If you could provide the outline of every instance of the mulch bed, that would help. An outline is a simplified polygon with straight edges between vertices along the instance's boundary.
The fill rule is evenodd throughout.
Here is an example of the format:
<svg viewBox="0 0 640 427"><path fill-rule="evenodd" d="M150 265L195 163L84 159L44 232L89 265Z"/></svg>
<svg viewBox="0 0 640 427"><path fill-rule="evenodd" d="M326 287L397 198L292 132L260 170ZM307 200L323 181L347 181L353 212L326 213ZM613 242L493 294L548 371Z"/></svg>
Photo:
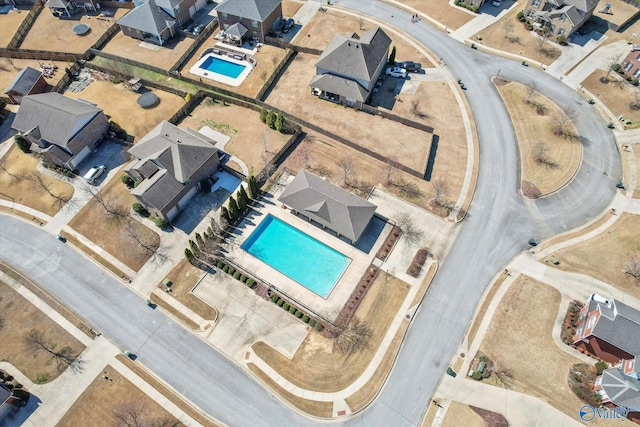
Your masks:
<svg viewBox="0 0 640 427"><path fill-rule="evenodd" d="M523 180L521 184L522 186L522 192L525 197L535 199L539 198L542 194L538 187L533 183L528 181Z"/></svg>
<svg viewBox="0 0 640 427"><path fill-rule="evenodd" d="M509 424L506 418L501 414L484 409L476 407L469 405L472 410L482 417L488 427L508 427Z"/></svg>
<svg viewBox="0 0 640 427"><path fill-rule="evenodd" d="M428 248L420 248L417 252L412 261L407 271L407 275L408 274L412 277L417 278L422 270L424 264L429 255Z"/></svg>
<svg viewBox="0 0 640 427"><path fill-rule="evenodd" d="M392 230L389 234L385 240L383 244L377 252L376 257L384 261L386 260L402 233L402 230L398 226L394 226Z"/></svg>

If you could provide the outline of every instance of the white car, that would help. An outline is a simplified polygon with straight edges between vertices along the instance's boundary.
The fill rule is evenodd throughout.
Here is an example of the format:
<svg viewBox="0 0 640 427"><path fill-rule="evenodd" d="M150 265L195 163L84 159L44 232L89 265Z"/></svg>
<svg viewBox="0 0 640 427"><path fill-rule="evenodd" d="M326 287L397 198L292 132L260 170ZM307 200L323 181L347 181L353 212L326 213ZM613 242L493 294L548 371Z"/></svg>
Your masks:
<svg viewBox="0 0 640 427"><path fill-rule="evenodd" d="M106 168L106 166L104 165L97 165L93 167L82 177L86 180L91 184L95 184L95 181L102 175Z"/></svg>
<svg viewBox="0 0 640 427"><path fill-rule="evenodd" d="M403 68L397 67L389 67L391 68L387 68L385 74L388 76L390 76L398 78L406 78L407 74L407 70Z"/></svg>
<svg viewBox="0 0 640 427"><path fill-rule="evenodd" d="M496 7L500 7L501 5L501 0L494 0L492 3L493 6Z"/></svg>

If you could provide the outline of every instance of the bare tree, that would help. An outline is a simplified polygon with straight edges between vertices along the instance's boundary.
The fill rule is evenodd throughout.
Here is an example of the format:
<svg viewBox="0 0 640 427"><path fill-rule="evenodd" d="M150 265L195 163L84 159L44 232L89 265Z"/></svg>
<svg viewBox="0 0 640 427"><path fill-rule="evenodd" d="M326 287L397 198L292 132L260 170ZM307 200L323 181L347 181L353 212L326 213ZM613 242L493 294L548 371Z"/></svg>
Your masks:
<svg viewBox="0 0 640 427"><path fill-rule="evenodd" d="M422 112L420 108L421 106L421 99L417 97L414 97L411 102L411 110L410 110L413 115L420 118L425 118L426 115Z"/></svg>
<svg viewBox="0 0 640 427"><path fill-rule="evenodd" d="M437 178L433 183L434 197L435 204L439 206L444 206L450 191L449 186L445 178Z"/></svg>
<svg viewBox="0 0 640 427"><path fill-rule="evenodd" d="M634 96L634 100L629 104L630 109L635 110L639 110L640 108L640 91L635 91Z"/></svg>
<svg viewBox="0 0 640 427"><path fill-rule="evenodd" d="M147 409L146 405L140 397L136 399L126 399L112 411L112 415L115 419L117 427L145 427L149 425L146 419Z"/></svg>
<svg viewBox="0 0 640 427"><path fill-rule="evenodd" d="M351 157L343 157L337 161L337 165L342 173L343 181L344 185L348 185L350 175L353 171L354 165L353 161Z"/></svg>
<svg viewBox="0 0 640 427"><path fill-rule="evenodd" d="M416 243L421 239L423 235L423 231L416 226L413 218L407 212L399 214L393 218L393 222L403 231L403 234L408 244L412 245Z"/></svg>
<svg viewBox="0 0 640 427"><path fill-rule="evenodd" d="M528 83L526 87L527 88L526 93L527 95L525 99L525 103L529 103L531 98L535 96L538 93L539 89L538 82L533 80Z"/></svg>
<svg viewBox="0 0 640 427"><path fill-rule="evenodd" d="M56 343L48 341L41 330L33 329L26 334L23 342L25 350L31 351L34 353L45 352L55 359L58 369L61 371L70 366L78 357L77 353L69 346L66 346L56 351Z"/></svg>
<svg viewBox="0 0 640 427"><path fill-rule="evenodd" d="M334 338L333 348L350 357L355 351L364 350L368 348L370 339L372 337L373 333L371 329L367 324L356 317L354 317L345 328L343 328L339 335Z"/></svg>
<svg viewBox="0 0 640 427"><path fill-rule="evenodd" d="M514 23L511 21L507 21L507 22L504 26L504 30L505 34L504 37L510 40L512 40L510 37L510 33L513 31L514 27Z"/></svg>
<svg viewBox="0 0 640 427"><path fill-rule="evenodd" d="M157 243L155 239L149 237L149 234L143 232L144 228L140 223L132 219L128 219L123 222L123 227L128 236L132 238L145 252L156 263L162 264L168 261L169 259L166 248L161 243Z"/></svg>
<svg viewBox="0 0 640 427"><path fill-rule="evenodd" d="M29 176L29 180L30 180L34 188L41 190L48 194L52 198L54 199L54 203L57 207L61 207L65 205L70 199L70 197L63 195L59 195L52 191L52 185L41 173L36 172Z"/></svg>
<svg viewBox="0 0 640 427"><path fill-rule="evenodd" d="M637 255L630 255L628 263L625 268L624 272L627 276L635 281L640 284L640 257Z"/></svg>
<svg viewBox="0 0 640 427"><path fill-rule="evenodd" d="M559 135L568 136L566 127L573 122L572 121L576 116L577 112L574 107L570 106L553 115L553 119L555 123L553 130L554 134Z"/></svg>
<svg viewBox="0 0 640 427"><path fill-rule="evenodd" d="M4 328L5 322L4 318L2 317L0 317L0 330L2 330Z"/></svg>
<svg viewBox="0 0 640 427"><path fill-rule="evenodd" d="M607 71L607 74L600 80L605 83L609 82L609 77L611 73L620 62L623 58L623 54L615 54L608 57L605 63L605 67Z"/></svg>
<svg viewBox="0 0 640 427"><path fill-rule="evenodd" d="M495 378L497 383L502 384L505 388L509 389L513 383L514 377L513 370L504 368L494 363L491 369L491 375Z"/></svg>
<svg viewBox="0 0 640 427"><path fill-rule="evenodd" d="M109 218L116 223L118 223L126 219L129 215L129 211L118 198L103 194L99 189L90 185L85 185L84 190L90 195L97 204L101 206Z"/></svg>
<svg viewBox="0 0 640 427"><path fill-rule="evenodd" d="M538 51L543 52L545 51L544 46L552 33L550 33L552 32L547 30L542 33L543 34L538 34Z"/></svg>
<svg viewBox="0 0 640 427"><path fill-rule="evenodd" d="M299 154L302 162L305 168L309 168L310 166L310 162L311 156L309 144L305 142L304 142L300 145L299 150Z"/></svg>
<svg viewBox="0 0 640 427"><path fill-rule="evenodd" d="M396 173L397 169L395 167L395 163L394 159L390 158L388 158L385 167L385 181L387 184L391 184L393 179L393 177Z"/></svg>
<svg viewBox="0 0 640 427"><path fill-rule="evenodd" d="M534 152L534 159L536 163L541 164L548 168L552 168L553 169L558 167L558 164L550 157L548 153L550 149L548 145L540 142L535 145Z"/></svg>
<svg viewBox="0 0 640 427"><path fill-rule="evenodd" d="M13 179L11 180L19 181L23 178L22 174L18 173L15 173L8 169L7 158L5 155L4 157L0 158L0 170L1 170L7 174Z"/></svg>

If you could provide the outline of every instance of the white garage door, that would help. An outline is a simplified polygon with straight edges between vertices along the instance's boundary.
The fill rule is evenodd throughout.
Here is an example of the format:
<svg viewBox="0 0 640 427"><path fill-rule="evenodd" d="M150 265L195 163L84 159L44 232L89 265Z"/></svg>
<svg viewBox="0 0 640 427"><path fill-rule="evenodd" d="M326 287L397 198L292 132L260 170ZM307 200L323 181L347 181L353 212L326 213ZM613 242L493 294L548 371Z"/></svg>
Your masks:
<svg viewBox="0 0 640 427"><path fill-rule="evenodd" d="M206 4L206 0L196 0L195 3L196 10L201 10Z"/></svg>
<svg viewBox="0 0 640 427"><path fill-rule="evenodd" d="M91 153L91 151L88 146L85 146L81 151L81 152L77 154L74 158L72 158L70 163L73 169L83 161L85 157Z"/></svg>

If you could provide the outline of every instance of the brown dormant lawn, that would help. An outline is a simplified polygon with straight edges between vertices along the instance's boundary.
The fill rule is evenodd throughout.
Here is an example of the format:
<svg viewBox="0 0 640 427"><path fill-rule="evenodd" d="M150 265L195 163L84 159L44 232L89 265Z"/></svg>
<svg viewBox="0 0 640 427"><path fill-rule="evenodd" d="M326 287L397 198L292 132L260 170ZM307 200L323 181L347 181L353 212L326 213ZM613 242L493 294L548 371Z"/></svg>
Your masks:
<svg viewBox="0 0 640 427"><path fill-rule="evenodd" d="M520 0L518 6L513 8L507 15L499 20L489 27L474 35L473 40L478 44L482 44L503 51L515 54L549 65L561 55L561 51L548 43L544 44L541 51L539 42L532 32L525 28L521 22L516 19L517 13L522 10L526 2L524 0ZM507 26L512 26L511 30L508 34L508 39L505 35ZM482 40L477 39L478 35Z"/></svg>
<svg viewBox="0 0 640 427"><path fill-rule="evenodd" d="M73 427L80 426L107 427L125 425L148 426L185 426L146 394L124 377L112 367L107 365L102 373L98 375L58 423L56 427ZM127 414L138 414L135 424L131 418L126 418L126 424L118 419L115 414Z"/></svg>
<svg viewBox="0 0 640 427"><path fill-rule="evenodd" d="M582 82L582 86L589 91L603 103L617 117L622 116L626 119L636 122L640 122L640 108L634 110L629 105L635 101L637 96L640 98L640 89L626 82L618 84L618 80L615 72L611 72L609 76L609 83L603 83L599 80L606 76L607 72L599 69L593 72L586 80ZM610 120L607 116L606 120Z"/></svg>
<svg viewBox="0 0 640 427"><path fill-rule="evenodd" d="M56 61L42 61L26 59L0 58L0 87L4 91L14 79L20 70L28 66L36 70L41 70L40 64L50 64L58 66L58 69L51 78L45 78L46 82L51 86L55 86L58 82L65 74L64 69L70 67L71 63Z"/></svg>
<svg viewBox="0 0 640 427"><path fill-rule="evenodd" d="M98 246L135 271L137 271L150 259L152 254L135 240L127 230L127 223L131 223L140 239L146 245L151 248L157 248L160 242L159 235L155 232L129 216L118 220L112 215L108 214L105 208L93 198L82 209L69 223L71 227ZM110 210L120 209L128 213L136 199L131 195L126 187L120 180L118 176L111 180L99 193Z"/></svg>
<svg viewBox="0 0 640 427"><path fill-rule="evenodd" d="M527 276L519 276L499 304L479 349L501 368L513 370L514 381L510 389L534 396L555 407L574 419L579 419L579 410L584 404L571 390L567 381L567 376L571 366L582 361L557 347L552 338L551 334L559 309L565 311L567 307L560 307L561 296L558 291ZM484 381L498 386L492 377Z"/></svg>
<svg viewBox="0 0 640 427"><path fill-rule="evenodd" d="M25 338L30 331L35 330L42 332L46 345L55 350L59 350L67 346L71 348L73 354L78 355L86 348L64 329L5 283L0 282L0 309L4 323L4 327L0 329L0 359L5 360L12 364L33 382L40 383L45 383L53 380L59 376L65 368L58 369L56 360L43 351L35 352L25 349Z"/></svg>
<svg viewBox="0 0 640 427"><path fill-rule="evenodd" d="M580 165L582 157L582 145L578 142L553 133L553 129L556 125L555 117L559 117L564 114L561 109L545 96L537 93L530 97L530 102L526 104L527 92L527 86L515 82L511 82L505 85L496 84L509 112L515 131L519 148L521 171L521 180L532 183L545 195L557 190L570 181ZM567 132L575 135L576 129L570 121L564 126ZM535 104L544 105L545 111L543 115L537 114ZM539 162L538 157L549 164Z"/></svg>
<svg viewBox="0 0 640 427"><path fill-rule="evenodd" d="M636 298L640 298L640 285L623 273L629 261L628 257L634 255L640 258L640 216L627 213L623 213L613 226L597 236L576 245L557 251L554 255L562 261L559 267L564 270L573 271L592 276L628 293Z"/></svg>
<svg viewBox="0 0 640 427"><path fill-rule="evenodd" d="M76 53L83 53L94 44L110 26L127 12L127 9L115 9L115 17L104 20L95 17L75 15L81 19L66 20L57 18L46 8L41 12L21 45L21 49L43 50L48 51ZM87 35L79 36L73 33L72 28L79 23L84 23L90 26L90 31Z"/></svg>
<svg viewBox="0 0 640 427"><path fill-rule="evenodd" d="M401 0L400 2L428 16L444 25L450 30L456 30L476 17L477 15L473 13L469 13L464 9L450 5L448 0Z"/></svg>
<svg viewBox="0 0 640 427"><path fill-rule="evenodd" d="M166 279L172 280L171 292L166 295L174 297L181 303L202 317L207 320L212 320L216 318L217 314L215 309L193 294L191 292L196 283L204 276L204 271L194 266L184 259L183 259L167 274ZM164 291L167 287L162 283L157 286Z"/></svg>
<svg viewBox="0 0 640 427"><path fill-rule="evenodd" d="M385 273L381 271L354 315L370 327L373 333L369 343L369 348L357 350L349 357L333 349L333 340L324 337L313 330L309 333L291 360L285 357L262 342L256 343L253 348L257 355L261 358L283 377L300 387L305 389L326 392L334 392L342 389L350 384L362 374L380 343L408 292L409 285L392 276L388 278Z"/></svg>
<svg viewBox="0 0 640 427"><path fill-rule="evenodd" d="M303 3L293 0L283 0L282 3L283 13L284 18L293 17L298 10L302 7Z"/></svg>
<svg viewBox="0 0 640 427"><path fill-rule="evenodd" d="M111 81L98 80L92 82L81 92L75 92L66 91L63 95L73 98L80 98L97 104L109 116L109 120L114 121L120 125L137 140L141 138L163 120L167 120L179 109L186 103L180 96L154 89L151 91L156 94L160 100L159 104L152 108L146 109L139 106L136 102L140 94L127 90L122 83L114 85ZM103 74L93 73L95 78Z"/></svg>
<svg viewBox="0 0 640 427"><path fill-rule="evenodd" d="M37 166L39 159L32 154L26 154L13 145L0 161L2 165L0 169L0 198L27 206L51 216L55 215L64 205L64 200L68 200L73 196L74 190L72 186L48 175L43 174L37 171ZM49 192L57 197L50 196L40 185L36 185L31 179L36 175L42 177L42 182L49 188ZM13 138L4 142L4 144L14 144Z"/></svg>
<svg viewBox="0 0 640 427"><path fill-rule="evenodd" d="M231 138L224 148L226 152L239 158L246 163L249 168L253 167L256 173L264 167L264 159L271 159L275 153L281 149L290 137L271 129L260 120L259 112L231 104L224 105L222 101L214 102L207 98L187 117L178 125L182 128L190 127L197 130L204 126L208 126L213 129L225 134Z"/></svg>
<svg viewBox="0 0 640 427"><path fill-rule="evenodd" d="M13 10L6 14L0 16L0 27L3 29L0 32L0 47L6 47L13 37L16 31L20 26L25 18L28 14L30 9L30 5L18 5L16 11Z"/></svg>

